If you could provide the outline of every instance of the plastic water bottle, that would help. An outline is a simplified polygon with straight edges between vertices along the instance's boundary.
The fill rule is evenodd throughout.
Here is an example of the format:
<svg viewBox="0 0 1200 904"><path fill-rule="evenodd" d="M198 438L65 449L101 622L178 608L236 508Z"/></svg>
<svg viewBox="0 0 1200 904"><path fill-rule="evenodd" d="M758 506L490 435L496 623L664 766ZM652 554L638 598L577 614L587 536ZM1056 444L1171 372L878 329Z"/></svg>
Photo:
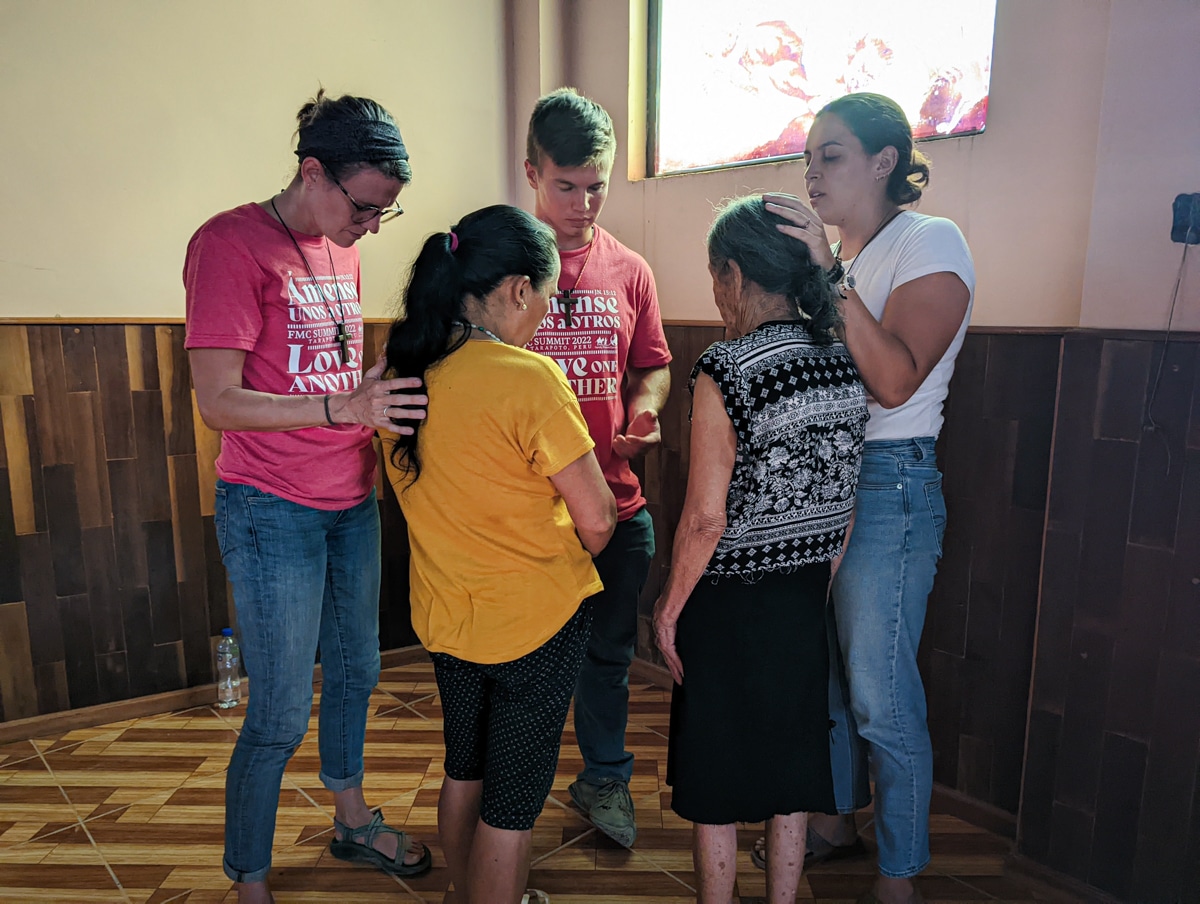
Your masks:
<svg viewBox="0 0 1200 904"><path fill-rule="evenodd" d="M240 675L240 650L230 627L222 630L222 637L217 647L217 707L222 708L231 708L236 706L241 700Z"/></svg>

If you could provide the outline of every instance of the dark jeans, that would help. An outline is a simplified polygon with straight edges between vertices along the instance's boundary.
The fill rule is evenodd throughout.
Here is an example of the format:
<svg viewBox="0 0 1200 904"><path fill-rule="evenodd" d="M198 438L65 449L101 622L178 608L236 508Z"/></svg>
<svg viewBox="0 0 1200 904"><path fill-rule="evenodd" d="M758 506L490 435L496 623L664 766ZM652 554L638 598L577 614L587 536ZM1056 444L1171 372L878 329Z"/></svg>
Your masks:
<svg viewBox="0 0 1200 904"><path fill-rule="evenodd" d="M605 589L593 597L593 623L590 641L576 685L574 723L578 744L584 760L584 769L578 777L599 786L617 778L628 783L633 771L633 755L625 749L625 735L628 716L628 670L634 656L637 633L638 603L655 551L653 524L648 512L644 508L631 518L618 524L610 542L594 562Z"/></svg>

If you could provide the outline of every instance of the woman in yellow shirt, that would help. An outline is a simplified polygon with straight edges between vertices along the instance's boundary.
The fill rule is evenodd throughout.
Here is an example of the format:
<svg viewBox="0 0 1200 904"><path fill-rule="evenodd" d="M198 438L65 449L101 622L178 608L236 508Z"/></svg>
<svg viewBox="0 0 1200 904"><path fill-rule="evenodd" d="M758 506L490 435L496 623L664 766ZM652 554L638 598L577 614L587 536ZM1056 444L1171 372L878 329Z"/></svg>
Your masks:
<svg viewBox="0 0 1200 904"><path fill-rule="evenodd" d="M529 868L532 828L553 782L563 727L591 625L590 597L603 588L590 558L604 548L615 526L616 506L592 450L593 444L574 395L557 363L525 349L546 314L558 280L559 261L553 232L527 212L501 204L467 215L449 232L429 236L413 266L404 297L404 317L391 326L387 360L403 363L404 375L424 375L429 399L428 415L414 435L391 438L386 467L409 526L412 619L416 633L433 658L444 714L446 774L438 806L439 832L455 891L446 901L521 901Z"/></svg>

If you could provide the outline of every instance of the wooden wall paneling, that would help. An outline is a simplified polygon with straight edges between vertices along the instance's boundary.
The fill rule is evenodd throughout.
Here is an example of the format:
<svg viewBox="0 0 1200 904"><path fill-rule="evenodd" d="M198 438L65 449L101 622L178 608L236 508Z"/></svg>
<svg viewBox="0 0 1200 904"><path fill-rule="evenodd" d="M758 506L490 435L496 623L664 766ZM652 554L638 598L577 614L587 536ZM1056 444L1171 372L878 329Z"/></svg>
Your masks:
<svg viewBox="0 0 1200 904"><path fill-rule="evenodd" d="M1200 519L1197 515L1200 511L1200 448L1187 450L1184 454L1184 474L1180 497L1180 510L1171 573L1167 620L1163 644L1164 651L1186 657L1199 655L1197 640L1200 636ZM1200 423L1200 408L1193 415Z"/></svg>
<svg viewBox="0 0 1200 904"><path fill-rule="evenodd" d="M32 395L34 391L31 367L28 328L23 325L0 324L0 362L4 363L0 370L0 396L19 396Z"/></svg>
<svg viewBox="0 0 1200 904"><path fill-rule="evenodd" d="M122 600L123 616L123 631L126 642L128 684L132 696L142 696L155 693L159 690L153 661L154 653L153 623L149 590L146 586L124 588Z"/></svg>
<svg viewBox="0 0 1200 904"><path fill-rule="evenodd" d="M226 627L234 627L236 622L232 596L228 591L228 584L226 572L224 568L216 535L215 520L212 516L202 516L205 550L206 572L206 585L209 619L209 635L217 635Z"/></svg>
<svg viewBox="0 0 1200 904"><path fill-rule="evenodd" d="M1165 354L1161 343L1155 343L1150 363L1147 405L1156 377L1158 384L1153 407L1144 417L1143 431L1140 438L1129 538L1133 543L1170 549L1174 547L1184 467L1186 462L1186 444L1199 344L1193 343L1168 345Z"/></svg>
<svg viewBox="0 0 1200 904"><path fill-rule="evenodd" d="M37 685L39 714L46 714L63 711L70 708L65 663L61 660L35 665L35 680Z"/></svg>
<svg viewBox="0 0 1200 904"><path fill-rule="evenodd" d="M2 396L0 400L0 431L3 435L5 466L9 475L9 488L14 527L17 536L37 532L33 486L25 415L24 396ZM0 335L4 335L4 330L0 328Z"/></svg>
<svg viewBox="0 0 1200 904"><path fill-rule="evenodd" d="M205 552L197 466L194 454L169 456L168 463L172 509L171 518L177 576L179 581L204 581L206 573Z"/></svg>
<svg viewBox="0 0 1200 904"><path fill-rule="evenodd" d="M177 326L156 327L155 333L159 383L161 389L164 425L166 432L166 451L168 455L192 454L196 453L196 443L192 420L192 397L190 370L186 352L183 347L185 335L184 330Z"/></svg>
<svg viewBox="0 0 1200 904"><path fill-rule="evenodd" d="M107 457L114 459L134 458L136 454L132 406L130 365L126 340L126 327L118 325L101 325L94 327L94 341L97 364L100 404Z"/></svg>
<svg viewBox="0 0 1200 904"><path fill-rule="evenodd" d="M180 623L183 655L188 685L212 682L212 657L208 595L206 591L207 567L203 522L200 508L195 455L176 455L169 458L171 482L173 537L180 603Z"/></svg>
<svg viewBox="0 0 1200 904"><path fill-rule="evenodd" d="M1171 551L1127 544L1120 610L1113 633L1114 637L1111 679L1106 705L1105 729L1144 742L1151 737L1153 708L1146 703L1155 699L1159 656L1169 603L1172 558Z"/></svg>
<svg viewBox="0 0 1200 904"><path fill-rule="evenodd" d="M198 579L181 581L178 590L180 600L181 648L186 687L214 682L215 651L209 631L210 616L205 581L202 573Z"/></svg>
<svg viewBox="0 0 1200 904"><path fill-rule="evenodd" d="M73 428L68 414L66 379L60 328L53 326L28 327L34 403L36 411L41 462L44 466L70 464L73 460L71 432Z"/></svg>
<svg viewBox="0 0 1200 904"><path fill-rule="evenodd" d="M28 442L26 447L29 454L29 478L30 494L33 506L33 522L34 532L44 532L48 530L44 481L42 468L43 462L38 426L38 418L34 396L25 396L21 399L24 411L25 433Z"/></svg>
<svg viewBox="0 0 1200 904"><path fill-rule="evenodd" d="M0 696L3 700L3 719L8 720L31 717L38 714L37 689L24 602L9 602L0 605Z"/></svg>
<svg viewBox="0 0 1200 904"><path fill-rule="evenodd" d="M112 511L105 451L102 415L94 392L72 392L68 394L70 417L76 428L73 434L73 455L75 463L76 490L81 527L88 528L112 525Z"/></svg>
<svg viewBox="0 0 1200 904"><path fill-rule="evenodd" d="M1097 403L1092 435L1096 439L1136 441L1142 436L1143 412L1153 349L1151 344L1144 341L1105 339L1102 346L1099 368Z"/></svg>
<svg viewBox="0 0 1200 904"><path fill-rule="evenodd" d="M1070 649L1067 699L1064 707L1060 753L1055 784L1055 801L1083 812L1093 812L1098 789L1100 760L1097 755L1102 741L1112 653L1112 638L1106 634L1076 625Z"/></svg>
<svg viewBox="0 0 1200 904"><path fill-rule="evenodd" d="M99 388L95 353L94 330L92 326L64 326L60 328L67 391L71 393L78 392L95 392Z"/></svg>
<svg viewBox="0 0 1200 904"><path fill-rule="evenodd" d="M72 596L86 592L86 579L83 564L80 517L75 485L75 467L71 465L54 465L43 467L45 493L56 596Z"/></svg>
<svg viewBox="0 0 1200 904"><path fill-rule="evenodd" d="M82 543L87 584L87 594L90 602L93 631L94 651L97 657L125 650L122 609L120 599L122 585L115 555L112 529L105 527L84 529L82 533Z"/></svg>
<svg viewBox="0 0 1200 904"><path fill-rule="evenodd" d="M1096 376L1099 369L1104 340L1088 335L1069 335L1064 338L1048 501L1048 523L1050 527L1081 531L1087 517L1087 504L1093 486L1090 477L1093 428L1096 416L1097 394Z"/></svg>
<svg viewBox="0 0 1200 904"><path fill-rule="evenodd" d="M17 549L20 562L30 646L34 665L38 666L64 659L64 651L54 581L53 560L49 536L45 532L18 537Z"/></svg>
<svg viewBox="0 0 1200 904"><path fill-rule="evenodd" d="M14 521L9 473L6 468L0 468L0 604L23 601L23 593L21 585L20 566L17 551L17 535Z"/></svg>
<svg viewBox="0 0 1200 904"><path fill-rule="evenodd" d="M127 655L124 650L98 655L96 662L100 702L105 703L125 700L131 697L127 669Z"/></svg>
<svg viewBox="0 0 1200 904"><path fill-rule="evenodd" d="M142 352L143 330L140 325L124 325L123 329L129 387L131 392L144 391L148 388L145 377L144 357Z"/></svg>
<svg viewBox="0 0 1200 904"><path fill-rule="evenodd" d="M96 667L92 620L87 592L78 595L63 597L58 600L63 634L65 657L64 663L70 704L72 708L95 705L101 702Z"/></svg>
<svg viewBox="0 0 1200 904"><path fill-rule="evenodd" d="M154 391L132 392L137 453L138 482L142 518L147 521L169 521L171 514L170 485L167 467L165 429L164 425L161 394Z"/></svg>
<svg viewBox="0 0 1200 904"><path fill-rule="evenodd" d="M1061 733L1061 715L1035 707L1031 709L1026 735L1025 766L1021 792L1022 798L1018 823L1017 847L1020 852L1038 862L1047 863L1049 859L1050 835L1053 813L1055 776L1059 759L1059 748Z"/></svg>
<svg viewBox="0 0 1200 904"><path fill-rule="evenodd" d="M1132 887L1134 860L1127 853L1136 848L1139 815L1142 801L1148 746L1143 742L1106 732L1100 756L1101 762L1100 790L1096 806L1094 828L1088 876L1088 883L1123 900L1128 900Z"/></svg>
<svg viewBox="0 0 1200 904"><path fill-rule="evenodd" d="M113 509L113 531L114 547L122 588L127 590L135 586L148 586L149 582L141 498L141 483L138 462L135 458L108 461L108 468Z"/></svg>
<svg viewBox="0 0 1200 904"><path fill-rule="evenodd" d="M156 688L159 693L183 688L186 680L182 642L177 641L168 644L156 645L152 648L150 664Z"/></svg>
<svg viewBox="0 0 1200 904"><path fill-rule="evenodd" d="M181 640L181 628L178 574L176 570L172 523L168 521L149 521L144 524L154 645L164 645Z"/></svg>
<svg viewBox="0 0 1200 904"><path fill-rule="evenodd" d="M157 335L158 327L150 325L140 325L133 328L139 333L137 344L141 360L141 367L142 389L146 391L159 392L161 387L158 364L158 350Z"/></svg>
<svg viewBox="0 0 1200 904"><path fill-rule="evenodd" d="M1082 534L1080 569L1080 591L1077 602L1077 613L1105 624L1112 623L1119 611L1129 517L1132 501L1133 479L1138 449L1136 442L1104 439L1093 442L1091 457L1091 491L1086 507L1086 518Z"/></svg>
<svg viewBox="0 0 1200 904"><path fill-rule="evenodd" d="M1200 686L1200 662L1195 661L1193 649L1193 659L1164 652L1159 664L1159 692L1152 702L1153 724L1137 825L1137 844L1120 853L1120 860L1133 862L1133 897L1145 901L1200 901L1200 876L1196 875L1193 857L1197 825L1200 815L1196 808L1200 785L1200 766L1197 739L1200 735L1200 706L1197 702L1197 690ZM1191 836L1192 846L1184 841Z"/></svg>

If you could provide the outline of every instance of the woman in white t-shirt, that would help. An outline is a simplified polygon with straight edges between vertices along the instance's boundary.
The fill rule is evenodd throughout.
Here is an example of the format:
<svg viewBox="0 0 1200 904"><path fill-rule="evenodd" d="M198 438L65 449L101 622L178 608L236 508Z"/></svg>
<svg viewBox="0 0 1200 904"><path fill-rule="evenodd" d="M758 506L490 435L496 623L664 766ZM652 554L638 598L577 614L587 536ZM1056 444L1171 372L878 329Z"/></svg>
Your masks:
<svg viewBox="0 0 1200 904"><path fill-rule="evenodd" d="M941 552L946 510L934 450L955 358L963 342L973 301L974 269L967 243L955 223L904 209L919 199L930 174L927 160L913 146L912 131L901 108L887 97L862 92L839 98L822 109L809 132L805 154L809 206L789 194L766 195L768 209L795 224L777 227L803 242L839 290L845 340L868 391L870 412L851 541L831 591L844 672L834 675L831 698L833 771L840 817L814 816L809 825L809 863L866 853L856 833L853 812L867 802L867 770L861 742L866 742L876 781L875 823L879 852L879 877L863 901L888 903L922 901L911 880L929 864L929 808L932 785L932 748L926 722L926 699L916 659L928 601ZM825 227L836 226L841 241L830 247ZM832 707L839 696L849 705L843 713Z"/></svg>

